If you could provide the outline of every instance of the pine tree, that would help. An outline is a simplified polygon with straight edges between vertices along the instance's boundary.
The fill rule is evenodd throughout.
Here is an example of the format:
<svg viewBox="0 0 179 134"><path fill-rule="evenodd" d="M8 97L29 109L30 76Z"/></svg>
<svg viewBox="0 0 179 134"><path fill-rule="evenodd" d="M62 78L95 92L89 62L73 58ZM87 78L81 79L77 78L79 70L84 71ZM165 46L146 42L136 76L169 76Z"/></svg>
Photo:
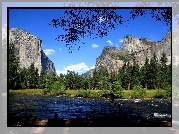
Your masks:
<svg viewBox="0 0 179 134"><path fill-rule="evenodd" d="M140 84L140 67L139 66L135 61L132 67L132 73L131 78L132 76L131 84L131 88L133 88L133 86L137 84L137 85Z"/></svg>
<svg viewBox="0 0 179 134"><path fill-rule="evenodd" d="M141 71L141 76L140 80L143 87L147 88L145 89L149 88L150 82L150 66L148 57L146 57L144 66L140 69Z"/></svg>
<svg viewBox="0 0 179 134"><path fill-rule="evenodd" d="M167 62L167 58L165 53L163 51L160 61L160 88L163 88L164 84L166 81L167 76L166 75L167 71L166 73L167 69L166 62Z"/></svg>
<svg viewBox="0 0 179 134"><path fill-rule="evenodd" d="M19 69L18 73L19 79L19 83L20 81L19 86L20 84L20 89L26 89L27 88L26 79L27 74L27 70L24 66L23 68Z"/></svg>
<svg viewBox="0 0 179 134"><path fill-rule="evenodd" d="M154 52L152 59L151 57L150 66L150 85L149 85L151 89L156 89L160 87L160 68L156 54Z"/></svg>
<svg viewBox="0 0 179 134"><path fill-rule="evenodd" d="M74 85L75 87L74 82L75 72L73 71L71 71L67 70L66 81L66 88L71 90L74 89Z"/></svg>
<svg viewBox="0 0 179 134"><path fill-rule="evenodd" d="M9 82L8 84L10 89L19 89L20 87L19 83L20 83L19 79L18 70L20 69L19 64L19 60L15 55L15 50L13 42L11 41L9 45Z"/></svg>
<svg viewBox="0 0 179 134"><path fill-rule="evenodd" d="M96 68L93 73L92 86L93 89L99 89L99 74L96 70Z"/></svg>
<svg viewBox="0 0 179 134"><path fill-rule="evenodd" d="M102 68L101 68L98 73L99 75L99 82L98 80L99 89L106 90L108 89L108 84L109 74L107 70L108 69Z"/></svg>
<svg viewBox="0 0 179 134"><path fill-rule="evenodd" d="M40 75L38 79L38 88L43 89L44 88L44 84L43 81L44 83L45 71L44 73L43 68L40 73Z"/></svg>
<svg viewBox="0 0 179 134"><path fill-rule="evenodd" d="M131 89L131 85L132 77L131 78L132 74L132 67L133 69L132 65L126 65L128 66L124 68L122 74L123 72L123 76L121 80L122 80L122 86L125 90L126 89L130 90Z"/></svg>
<svg viewBox="0 0 179 134"><path fill-rule="evenodd" d="M29 88L31 88L32 89L37 87L38 83L38 77L39 77L38 73L38 69L36 68L35 67L33 62L28 68L27 81L27 82L29 86Z"/></svg>

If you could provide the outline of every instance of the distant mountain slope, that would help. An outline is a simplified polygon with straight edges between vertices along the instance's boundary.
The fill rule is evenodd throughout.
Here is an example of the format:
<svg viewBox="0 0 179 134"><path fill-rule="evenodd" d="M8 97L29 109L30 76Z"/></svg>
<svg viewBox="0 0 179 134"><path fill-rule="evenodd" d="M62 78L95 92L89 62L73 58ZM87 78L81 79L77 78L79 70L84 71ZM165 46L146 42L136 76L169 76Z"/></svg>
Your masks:
<svg viewBox="0 0 179 134"><path fill-rule="evenodd" d="M94 69L91 69L80 76L84 77L93 77L93 75Z"/></svg>

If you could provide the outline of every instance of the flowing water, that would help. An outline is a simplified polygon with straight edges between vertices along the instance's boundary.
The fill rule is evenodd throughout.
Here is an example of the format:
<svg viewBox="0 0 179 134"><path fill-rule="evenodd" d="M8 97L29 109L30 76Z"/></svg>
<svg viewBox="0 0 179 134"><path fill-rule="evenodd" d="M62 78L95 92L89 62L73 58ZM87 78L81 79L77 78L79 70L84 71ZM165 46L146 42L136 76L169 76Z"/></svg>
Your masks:
<svg viewBox="0 0 179 134"><path fill-rule="evenodd" d="M76 98L54 97L35 96L19 95L13 95L9 97L9 113L16 115L21 117L30 114L39 118L45 119L48 118L53 118L55 110L59 114L58 118L77 118L75 117L103 116L105 112L105 114L110 116L114 116L120 114L125 111L131 111L132 108L134 112L130 115L135 115L146 116L154 112L156 117L162 120L167 120L171 119L171 113L172 115L172 127L166 128L153 129L147 128L136 128L126 129L135 133L146 132L150 132L154 133L165 132L171 133L175 130L179 130L179 102L172 102L172 110L171 108L171 104L170 100L160 99L151 99L144 101L129 99L116 99L115 102L120 104L120 111L117 106L110 102L109 99L94 99ZM3 120L6 121L7 115L7 110L6 112L7 105L7 101L6 97L3 97L2 108ZM13 130L9 128L5 132L13 131L26 132L30 131L36 128L28 128ZM4 126L6 129L6 123L4 122ZM103 133L107 132L106 129ZM45 133L48 129L44 131ZM94 129L93 131L98 131ZM101 133L102 129L99 133Z"/></svg>
<svg viewBox="0 0 179 134"><path fill-rule="evenodd" d="M48 119L53 118L55 113L58 113L58 117L59 119L66 118L70 119L77 118L95 118L107 116L116 118L115 117L120 115L125 114L129 115L131 120L136 120L132 118L136 118L141 117L146 117L150 115L152 115L156 118L166 121L171 121L172 106L170 100L160 99L151 99L147 100L133 99L115 99L113 103L108 99L104 98L99 99L95 98L81 98L77 97L73 98L63 97L58 97L60 96L55 97L24 95L12 95L10 96L9 97L9 113L20 117L31 115L41 119Z"/></svg>

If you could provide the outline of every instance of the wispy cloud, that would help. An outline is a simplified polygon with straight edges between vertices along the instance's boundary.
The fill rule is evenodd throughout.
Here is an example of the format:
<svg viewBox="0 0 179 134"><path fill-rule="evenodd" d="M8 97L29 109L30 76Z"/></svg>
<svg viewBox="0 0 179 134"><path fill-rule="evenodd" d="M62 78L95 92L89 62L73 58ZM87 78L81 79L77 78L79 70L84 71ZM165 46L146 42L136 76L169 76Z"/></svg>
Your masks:
<svg viewBox="0 0 179 134"><path fill-rule="evenodd" d="M113 45L112 41L111 40L107 40L109 41L105 41L107 42L111 45Z"/></svg>
<svg viewBox="0 0 179 134"><path fill-rule="evenodd" d="M100 47L96 44L92 44L91 46L94 48Z"/></svg>
<svg viewBox="0 0 179 134"><path fill-rule="evenodd" d="M61 48L58 49L61 50Z"/></svg>
<svg viewBox="0 0 179 134"><path fill-rule="evenodd" d="M46 55L49 55L54 53L55 51L52 49L45 49L47 50L43 50Z"/></svg>
<svg viewBox="0 0 179 134"><path fill-rule="evenodd" d="M119 39L119 42L122 43L124 41L121 39Z"/></svg>
<svg viewBox="0 0 179 134"><path fill-rule="evenodd" d="M73 64L65 67L64 68L63 70L58 70L56 71L59 76L61 74L59 73L66 74L67 72L67 70L72 71L74 71L76 74L78 72L80 74L90 70L91 69L95 67L93 65L90 69L84 62L82 62L74 65Z"/></svg>

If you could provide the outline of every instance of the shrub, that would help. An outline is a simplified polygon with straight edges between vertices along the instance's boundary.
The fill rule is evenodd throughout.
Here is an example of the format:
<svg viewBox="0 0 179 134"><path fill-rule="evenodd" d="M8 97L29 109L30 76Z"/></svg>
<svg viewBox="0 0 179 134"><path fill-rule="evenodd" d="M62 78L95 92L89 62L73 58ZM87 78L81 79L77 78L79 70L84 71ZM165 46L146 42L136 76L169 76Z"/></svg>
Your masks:
<svg viewBox="0 0 179 134"><path fill-rule="evenodd" d="M65 91L66 88L65 85L61 85L58 90L58 92L60 95L64 95L66 93L66 89Z"/></svg>
<svg viewBox="0 0 179 134"><path fill-rule="evenodd" d="M55 96L59 95L58 94L57 89L53 89L50 91L50 95Z"/></svg>
<svg viewBox="0 0 179 134"><path fill-rule="evenodd" d="M113 83L112 88L112 92L115 98L122 98L124 96L124 92L120 82L119 81L115 81L117 82Z"/></svg>
<svg viewBox="0 0 179 134"><path fill-rule="evenodd" d="M46 87L43 89L43 93L44 95L49 93L50 91L50 89Z"/></svg>
<svg viewBox="0 0 179 134"><path fill-rule="evenodd" d="M111 91L109 90L104 90L102 94L102 97L109 98L110 96Z"/></svg>
<svg viewBox="0 0 179 134"><path fill-rule="evenodd" d="M131 94L132 98L143 98L146 94L146 89L142 88L142 86L140 85L134 85L134 86L132 90L132 96Z"/></svg>
<svg viewBox="0 0 179 134"><path fill-rule="evenodd" d="M84 97L85 95L84 94L85 90L81 88L80 88L77 93L76 96L77 97Z"/></svg>
<svg viewBox="0 0 179 134"><path fill-rule="evenodd" d="M171 85L165 82L162 84L162 89L165 90L167 98L168 97L172 96L171 95Z"/></svg>
<svg viewBox="0 0 179 134"><path fill-rule="evenodd" d="M166 97L166 93L165 90L160 89L156 89L156 92L154 96L156 98L165 98Z"/></svg>
<svg viewBox="0 0 179 134"><path fill-rule="evenodd" d="M26 86L24 82L23 81L20 85L21 89L26 89Z"/></svg>

